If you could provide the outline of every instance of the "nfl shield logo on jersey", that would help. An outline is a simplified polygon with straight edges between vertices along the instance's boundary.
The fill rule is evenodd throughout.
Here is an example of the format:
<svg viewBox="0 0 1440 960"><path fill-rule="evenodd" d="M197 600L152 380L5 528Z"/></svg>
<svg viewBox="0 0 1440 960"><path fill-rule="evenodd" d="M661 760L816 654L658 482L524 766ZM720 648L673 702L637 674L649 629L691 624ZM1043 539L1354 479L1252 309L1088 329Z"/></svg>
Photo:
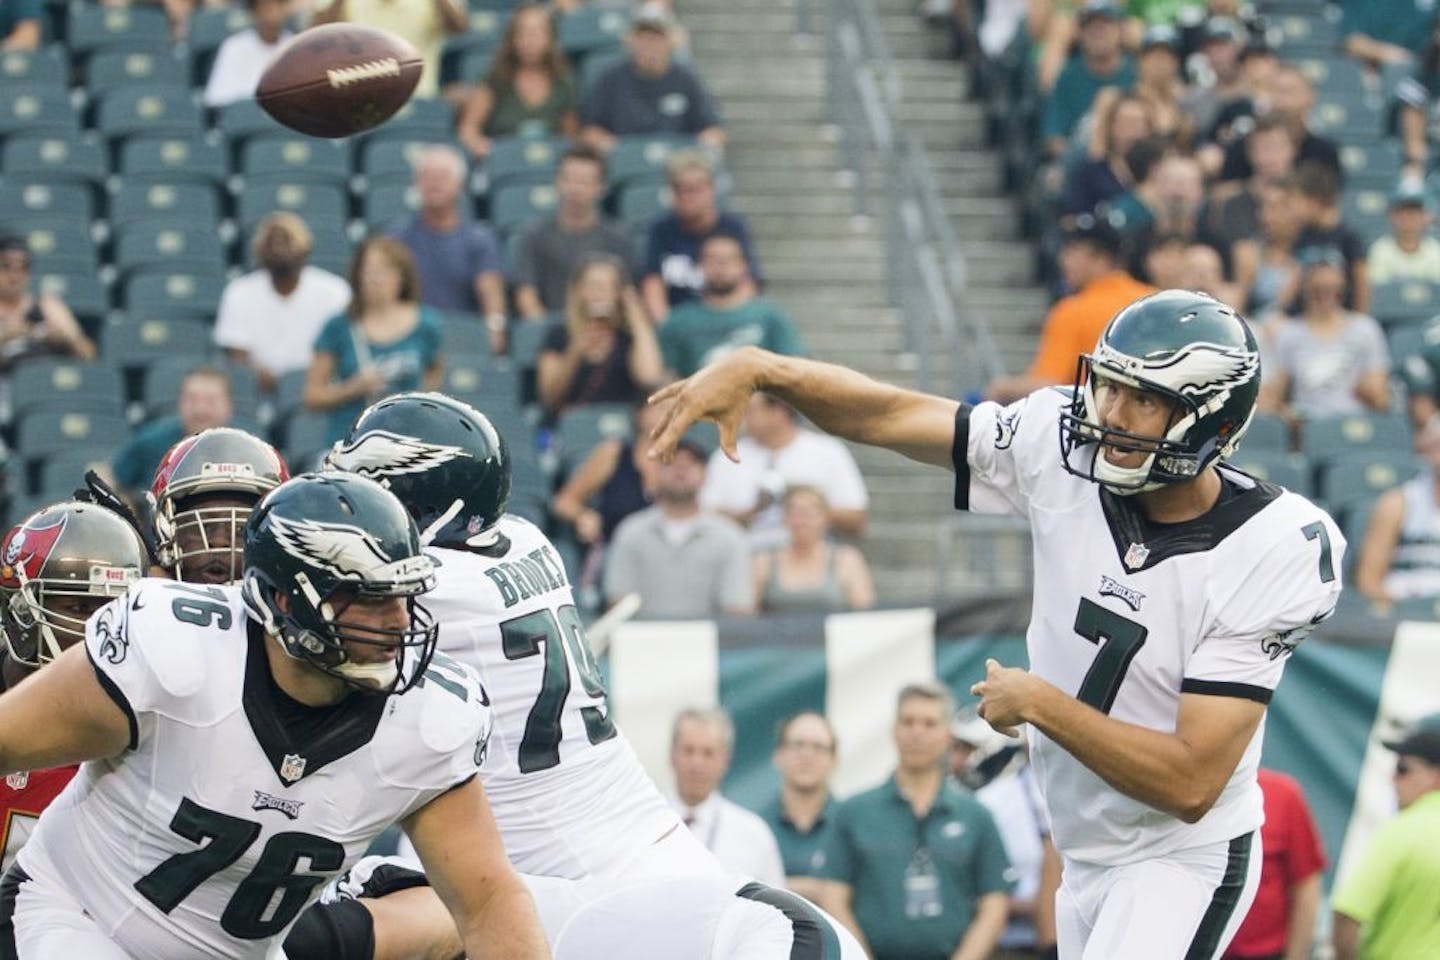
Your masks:
<svg viewBox="0 0 1440 960"><path fill-rule="evenodd" d="M1122 561L1128 569L1134 570L1143 566L1150 552L1147 546L1141 543L1131 543Z"/></svg>
<svg viewBox="0 0 1440 960"><path fill-rule="evenodd" d="M29 771L22 771L8 774L5 779L5 783L10 789L18 791L25 789L28 784Z"/></svg>
<svg viewBox="0 0 1440 960"><path fill-rule="evenodd" d="M279 772L280 777L288 783L293 783L303 776L306 764L305 758L294 754L286 754L283 759Z"/></svg>

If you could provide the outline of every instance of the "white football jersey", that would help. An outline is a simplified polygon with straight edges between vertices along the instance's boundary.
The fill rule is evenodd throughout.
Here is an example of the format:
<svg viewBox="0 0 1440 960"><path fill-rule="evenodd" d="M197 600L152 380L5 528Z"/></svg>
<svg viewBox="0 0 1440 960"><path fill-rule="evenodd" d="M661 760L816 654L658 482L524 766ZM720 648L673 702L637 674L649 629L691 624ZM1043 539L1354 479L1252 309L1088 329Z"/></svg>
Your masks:
<svg viewBox="0 0 1440 960"><path fill-rule="evenodd" d="M1027 516L1032 526L1035 586L1027 644L1032 671L1065 692L1124 722L1168 732L1175 729L1182 692L1235 696L1267 703L1280 679L1286 657L1312 626L1332 613L1340 592L1345 539L1329 516L1302 497L1222 466L1222 499L1202 519L1169 527L1148 522L1134 502L1064 470L1058 418L1069 402L1068 392L1048 388L1005 408L989 402L959 411L955 444L956 508ZM1264 721L1213 808L1194 826L1123 795L1038 731L1030 730L1034 762L1060 851L1074 860L1119 865L1241 835L1262 824L1262 801L1256 778ZM1076 452L1088 460L1090 445Z"/></svg>
<svg viewBox="0 0 1440 960"><path fill-rule="evenodd" d="M478 671L492 701L494 726L480 775L511 861L520 872L573 879L622 869L629 858L680 823L646 773L627 740L611 722L604 684L587 640L561 560L543 533L521 517L505 515L496 526L501 538L493 548L468 550L431 548L426 552L437 561L437 588L423 600L440 625L440 650Z"/></svg>
<svg viewBox="0 0 1440 960"><path fill-rule="evenodd" d="M133 957L261 958L327 881L356 861L380 832L476 774L490 722L487 698L471 670L438 656L420 684L401 696L352 695L332 708L305 708L283 698L272 677L263 645L274 640L251 635L239 589L147 579L90 619L84 644L100 683L131 720L131 748L109 760L88 762L46 811L17 862L31 877L53 879L69 891L103 932ZM302 736L292 719L299 714L308 729Z"/></svg>

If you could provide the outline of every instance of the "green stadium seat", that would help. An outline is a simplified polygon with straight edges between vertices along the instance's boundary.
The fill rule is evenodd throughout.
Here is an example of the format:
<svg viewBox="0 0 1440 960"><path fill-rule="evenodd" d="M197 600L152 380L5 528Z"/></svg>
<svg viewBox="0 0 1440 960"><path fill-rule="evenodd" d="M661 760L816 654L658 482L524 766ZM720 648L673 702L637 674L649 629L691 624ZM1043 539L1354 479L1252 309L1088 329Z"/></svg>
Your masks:
<svg viewBox="0 0 1440 960"><path fill-rule="evenodd" d="M599 50L591 53L582 60L578 72L578 93L583 101L598 79L625 59L625 53L618 51Z"/></svg>
<svg viewBox="0 0 1440 960"><path fill-rule="evenodd" d="M7 51L0 54L0 87L18 84L40 86L50 85L63 90L69 83L69 68L63 56L63 48L53 46L34 51Z"/></svg>
<svg viewBox="0 0 1440 960"><path fill-rule="evenodd" d="M54 358L36 358L17 364L9 373L13 416L17 419L35 409L86 410L104 412L119 409L124 399L124 386L122 376L116 368L100 363L90 363Z"/></svg>
<svg viewBox="0 0 1440 960"><path fill-rule="evenodd" d="M1282 487L1305 496L1310 496L1312 488L1311 469L1309 462L1303 455L1265 448L1247 449L1247 444L1242 442L1241 449L1226 462L1230 465L1259 479Z"/></svg>
<svg viewBox="0 0 1440 960"><path fill-rule="evenodd" d="M371 179L396 180L408 180L412 175L414 166L422 154L433 142L428 140L395 140L372 140L364 144L358 156L360 171Z"/></svg>
<svg viewBox="0 0 1440 960"><path fill-rule="evenodd" d="M554 445L557 457L557 478L563 478L601 442L613 439L629 439L633 434L633 407L623 404L593 404L568 409L561 413L555 426Z"/></svg>
<svg viewBox="0 0 1440 960"><path fill-rule="evenodd" d="M446 312L441 314L441 348L446 357L489 353L489 338L484 326L477 315L455 312Z"/></svg>
<svg viewBox="0 0 1440 960"><path fill-rule="evenodd" d="M113 227L117 229L123 224L139 220L160 220L192 226L205 225L214 230L220 219L220 202L215 187L202 183L190 181L162 182L132 182L128 180L122 181L110 198L109 215Z"/></svg>
<svg viewBox="0 0 1440 960"><path fill-rule="evenodd" d="M557 202L557 195L554 187L548 184L515 184L490 193L490 220L495 229L507 236L529 221L546 217L552 214Z"/></svg>
<svg viewBox="0 0 1440 960"><path fill-rule="evenodd" d="M342 141L324 140L308 137L293 136L285 138L265 137L252 138L241 147L240 171L245 175L247 185L280 181L334 185L347 189L350 173L350 158L348 144Z"/></svg>
<svg viewBox="0 0 1440 960"><path fill-rule="evenodd" d="M519 374L513 363L506 359L492 357L484 347L464 353L446 353L444 380L441 390L483 408L488 404L509 405L519 409Z"/></svg>
<svg viewBox="0 0 1440 960"><path fill-rule="evenodd" d="M1440 312L1440 284L1414 280L1402 280L1371 284L1370 314L1386 326L1416 323L1427 320Z"/></svg>
<svg viewBox="0 0 1440 960"><path fill-rule="evenodd" d="M342 275L347 271L353 245L345 224L339 221L317 220L312 222L307 221L307 226L311 233L313 244L309 263ZM252 228L241 236L238 261L248 270L257 268L253 256L253 239L256 228Z"/></svg>
<svg viewBox="0 0 1440 960"><path fill-rule="evenodd" d="M123 273L139 269L162 268L175 270L222 271L228 266L224 249L213 223L200 223L168 217L160 220L136 220L127 223L116 231L114 265Z"/></svg>
<svg viewBox="0 0 1440 960"><path fill-rule="evenodd" d="M418 194L408 178L378 183L371 183L366 191L363 203L365 223L373 230L409 218L418 210L419 202Z"/></svg>
<svg viewBox="0 0 1440 960"><path fill-rule="evenodd" d="M1424 465L1414 454L1407 451L1377 451L1353 456L1332 462L1319 471L1317 493L1327 504L1343 506L1359 501L1372 499L1415 476Z"/></svg>
<svg viewBox="0 0 1440 960"><path fill-rule="evenodd" d="M452 68L454 72L454 82L472 85L478 85L490 72L494 57L494 51L485 49L471 49L460 53Z"/></svg>
<svg viewBox="0 0 1440 960"><path fill-rule="evenodd" d="M1379 451L1408 453L1412 448L1412 433L1408 422L1403 415L1383 413L1367 413L1344 416L1317 418L1302 425L1300 449L1321 468L1330 461L1356 457L1363 451L1367 453Z"/></svg>
<svg viewBox="0 0 1440 960"><path fill-rule="evenodd" d="M564 323L563 318L552 318L541 321L518 320L509 328L508 355L520 371L521 381L521 400L525 405L537 402L536 370L541 349L551 330Z"/></svg>
<svg viewBox="0 0 1440 960"><path fill-rule="evenodd" d="M111 91L130 85L142 85L151 89L168 89L189 90L189 65L172 51L160 52L149 50L101 50L90 56L85 69L85 88L90 97L103 97Z"/></svg>
<svg viewBox="0 0 1440 960"><path fill-rule="evenodd" d="M0 139L15 135L38 136L76 134L80 127L79 116L67 90L61 87L8 84L0 84Z"/></svg>
<svg viewBox="0 0 1440 960"><path fill-rule="evenodd" d="M567 143L564 139L535 139L515 137L495 138L490 153L485 162L484 171L488 190L492 193L499 189L516 184L552 184Z"/></svg>
<svg viewBox="0 0 1440 960"><path fill-rule="evenodd" d="M129 182L155 182L169 183L196 181L218 187L225 187L229 173L228 149L205 137L164 137L136 136L126 140L120 147L116 172Z"/></svg>
<svg viewBox="0 0 1440 960"><path fill-rule="evenodd" d="M192 81L194 85L203 87L209 76L216 52L225 39L232 34L249 28L252 23L250 13L243 4L231 7L196 9L190 16L187 41L191 60Z"/></svg>
<svg viewBox="0 0 1440 960"><path fill-rule="evenodd" d="M95 219L96 210L93 192L87 185L64 181L52 182L40 177L7 178L0 192L0 223L33 220L39 217L67 218L88 221Z"/></svg>
<svg viewBox="0 0 1440 960"><path fill-rule="evenodd" d="M1366 99L1358 96L1347 100L1332 99L1321 102L1312 110L1310 118L1310 129L1314 132L1341 143L1365 143L1377 141L1383 134L1383 113Z"/></svg>
<svg viewBox="0 0 1440 960"><path fill-rule="evenodd" d="M454 118L451 108L444 102L438 99L412 99L389 120L380 126L359 136L364 143L390 139L411 140L425 140L438 143L449 143L453 140Z"/></svg>
<svg viewBox="0 0 1440 960"><path fill-rule="evenodd" d="M96 128L104 136L114 141L136 135L197 136L204 130L201 111L188 88L165 88L131 85L107 92L99 100L96 112Z"/></svg>
<svg viewBox="0 0 1440 960"><path fill-rule="evenodd" d="M160 270L134 272L123 281L121 299L128 313L142 316L151 311L185 311L193 315L207 317L213 319L225 281L223 273L199 273Z"/></svg>
<svg viewBox="0 0 1440 960"><path fill-rule="evenodd" d="M1343 222L1368 242L1386 234L1388 230L1389 189L1357 187L1346 189L1342 197L1341 205Z"/></svg>
<svg viewBox="0 0 1440 960"><path fill-rule="evenodd" d="M166 16L158 6L139 6L115 7L76 3L69 7L67 27L67 45L74 55L85 56L102 49L133 49L166 51L173 45Z"/></svg>
<svg viewBox="0 0 1440 960"><path fill-rule="evenodd" d="M229 142L236 151L236 161L240 146L251 137L262 135L286 137L293 136L293 132L273 119L252 98L229 103L215 111L215 127Z"/></svg>
<svg viewBox="0 0 1440 960"><path fill-rule="evenodd" d="M658 137L638 136L619 137L607 161L607 178L612 189L618 189L633 179L652 180L665 177L668 160L675 151L696 148L697 142L690 138L663 136Z"/></svg>
<svg viewBox="0 0 1440 960"><path fill-rule="evenodd" d="M1249 450L1289 451L1291 445L1290 428L1284 420L1275 416L1264 414L1255 414L1241 442L1241 449Z"/></svg>
<svg viewBox="0 0 1440 960"><path fill-rule="evenodd" d="M62 451L113 443L115 438L123 438L129 433L129 424L119 412L64 411L50 409L36 409L17 420L15 430L15 453L23 459L40 459Z"/></svg>
<svg viewBox="0 0 1440 960"><path fill-rule="evenodd" d="M440 64L440 81L442 85L459 82L464 83L474 83L480 78L464 73L462 65L468 55L479 54L489 57L499 47L508 18L493 11L481 11L471 12L469 29L463 33L447 39L443 46Z"/></svg>
<svg viewBox="0 0 1440 960"><path fill-rule="evenodd" d="M121 438L116 438L114 442L108 443L100 442L75 449L59 452L48 457L39 465L36 495L54 501L66 500L73 495L74 491L85 486L84 478L88 471L108 469L114 455L118 451Z"/></svg>
<svg viewBox="0 0 1440 960"><path fill-rule="evenodd" d="M65 272L80 272L97 273L99 265L99 255L91 231L91 224L87 220L46 215L4 221L5 232L19 235L25 239L32 258L32 271L38 273ZM56 270L56 265L72 264L74 269Z"/></svg>
<svg viewBox="0 0 1440 960"><path fill-rule="evenodd" d="M668 182L660 180L633 181L620 191L616 205L616 215L621 222L632 228L646 228L658 217L669 211L673 200Z"/></svg>
<svg viewBox="0 0 1440 960"><path fill-rule="evenodd" d="M342 221L348 219L349 207L348 191L339 186L284 180L245 185L237 197L237 217L242 230L248 231L271 213L282 210L296 213L308 222L325 220Z"/></svg>
<svg viewBox="0 0 1440 960"><path fill-rule="evenodd" d="M596 4L587 4L559 18L557 38L564 52L573 59L582 59L596 52L617 51L623 47L624 39L629 27L629 18L624 10Z"/></svg>
<svg viewBox="0 0 1440 960"><path fill-rule="evenodd" d="M296 370L278 377L272 400L274 410L277 418L283 417L302 408L304 389L308 374L307 370Z"/></svg>
<svg viewBox="0 0 1440 960"><path fill-rule="evenodd" d="M1388 140L1383 142L1364 144L1346 144L1339 148L1339 155L1347 186L1353 189L1390 190L1399 179L1402 162L1401 152L1397 142Z"/></svg>
<svg viewBox="0 0 1440 960"><path fill-rule="evenodd" d="M303 410L295 411L272 426L272 442L281 449L292 474L314 469L319 456L328 450L331 441L328 413Z"/></svg>
<svg viewBox="0 0 1440 960"><path fill-rule="evenodd" d="M95 273L45 273L35 270L33 277L36 289L40 292L60 298L79 319L93 322L102 319L111 309L109 290Z"/></svg>
<svg viewBox="0 0 1440 960"><path fill-rule="evenodd" d="M16 136L6 139L0 153L0 175L10 178L21 178L48 181L73 181L90 185L94 190L102 187L108 174L108 158L100 143L92 140L63 136Z"/></svg>
<svg viewBox="0 0 1440 960"><path fill-rule="evenodd" d="M105 343L104 354L106 361L123 371L141 373L158 360L179 355L195 357L202 361L213 349L212 331L207 325L191 321L144 318L143 314L136 313L128 318L108 323L104 336ZM138 389L133 396L139 400Z"/></svg>
<svg viewBox="0 0 1440 960"><path fill-rule="evenodd" d="M225 372L231 380L231 393L236 419L253 421L257 419L259 400L259 389L252 371L228 362L217 355L185 355L158 357L145 368L140 396L140 405L144 410L147 419L172 413L182 380L192 371L201 366L212 366Z"/></svg>
<svg viewBox="0 0 1440 960"><path fill-rule="evenodd" d="M47 495L33 494L11 495L6 501L5 511L7 527L17 525L34 513L45 507L49 506L54 502L54 498Z"/></svg>

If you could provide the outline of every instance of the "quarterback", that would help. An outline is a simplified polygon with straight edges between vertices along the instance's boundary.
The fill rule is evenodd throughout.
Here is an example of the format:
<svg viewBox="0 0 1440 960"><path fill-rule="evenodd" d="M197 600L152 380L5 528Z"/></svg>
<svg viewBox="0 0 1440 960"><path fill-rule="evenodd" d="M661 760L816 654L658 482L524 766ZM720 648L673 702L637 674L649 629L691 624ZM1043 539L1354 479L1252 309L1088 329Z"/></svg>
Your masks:
<svg viewBox="0 0 1440 960"><path fill-rule="evenodd" d="M0 955L24 958L260 958L272 950L325 881L346 869L388 824L399 821L408 831L471 957L548 957L532 901L506 862L475 770L482 761L490 724L488 698L472 672L435 652L435 623L417 599L434 587L433 563L420 552L418 531L394 496L363 477L305 474L274 489L246 523L244 584L230 587L143 580L90 618L81 642L0 699L0 773L82 763L79 772L46 812L0 885Z"/></svg>
<svg viewBox="0 0 1440 960"><path fill-rule="evenodd" d="M987 676L973 687L982 717L1001 731L1028 725L1035 767L1065 870L1056 905L1060 955L1079 960L1203 960L1219 956L1245 915L1258 883L1262 805L1256 778L1266 708L1288 655L1314 625L1330 615L1340 593L1344 540L1329 516L1305 499L1226 466L1254 414L1260 374L1257 343L1242 317L1204 294L1168 290L1136 301L1113 317L1092 353L1080 359L1074 390L1044 389L1010 406L970 405L880 384L843 368L746 349L658 392L652 401L667 405L651 453L667 456L690 423L705 417L719 423L724 448L733 455L738 424L749 396L760 389L782 398L828 432L954 470L956 508L1027 516L1034 545L1034 599L1028 635L1029 671L988 663Z"/></svg>

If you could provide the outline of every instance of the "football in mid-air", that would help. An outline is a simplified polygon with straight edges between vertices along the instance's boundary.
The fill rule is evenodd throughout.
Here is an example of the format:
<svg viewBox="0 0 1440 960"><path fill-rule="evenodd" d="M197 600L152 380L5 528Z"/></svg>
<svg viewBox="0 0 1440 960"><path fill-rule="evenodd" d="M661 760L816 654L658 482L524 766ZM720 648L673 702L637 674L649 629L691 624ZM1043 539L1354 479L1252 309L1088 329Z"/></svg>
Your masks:
<svg viewBox="0 0 1440 960"><path fill-rule="evenodd" d="M261 77L256 94L258 102L275 120L299 132L315 137L338 138L362 132L383 123L406 103L418 83L424 63L411 43L385 30L351 23L331 23L307 29L288 42L276 55Z"/></svg>

